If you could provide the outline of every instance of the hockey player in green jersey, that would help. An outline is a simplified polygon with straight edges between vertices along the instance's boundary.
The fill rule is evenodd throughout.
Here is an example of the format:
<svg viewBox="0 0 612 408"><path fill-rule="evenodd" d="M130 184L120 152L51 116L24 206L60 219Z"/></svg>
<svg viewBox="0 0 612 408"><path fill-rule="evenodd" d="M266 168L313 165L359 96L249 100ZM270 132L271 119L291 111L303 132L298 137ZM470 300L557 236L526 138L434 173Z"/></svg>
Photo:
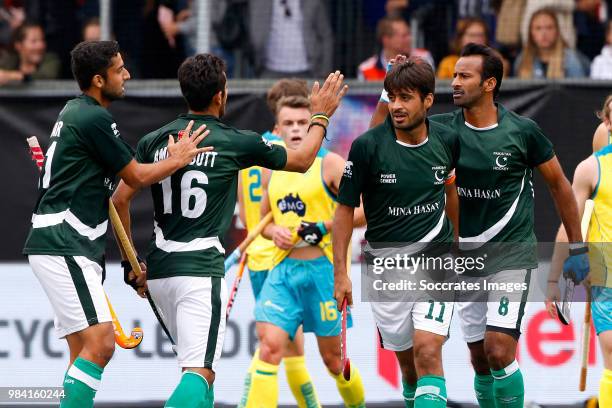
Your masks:
<svg viewBox="0 0 612 408"><path fill-rule="evenodd" d="M83 94L67 102L60 113L52 131L39 183L40 194L31 220L32 225L23 251L49 299L55 316L55 328L59 337L66 339L70 350L70 364L63 383L65 396L60 403L61 408L91 408L105 367L113 355L115 342L111 317L102 285L103 265L108 219L108 199L112 193L117 174L128 186L139 188L158 182L188 164L198 154L205 154L211 148L196 148L207 132L201 127L192 136L168 147L168 158L152 165L137 163L132 156L132 149L122 138L113 117L107 109L111 102L124 96L124 83L131 77L124 65L118 44L113 41L81 42L71 52L72 71ZM193 125L185 122L188 132Z"/></svg>
<svg viewBox="0 0 612 408"><path fill-rule="evenodd" d="M387 252L385 261L402 252L414 259L423 256L433 257L446 254L453 240L452 220L456 222L457 204L454 172L459 154L459 142L457 132L443 125L427 120L427 112L434 102L435 74L430 65L420 58L401 59L394 64L384 83L390 102L385 104L386 116L385 122L369 130L353 141L340 186L338 198L339 204L334 217L334 295L339 306L345 299L352 305L352 285L347 270L347 252L353 227L354 211L362 198L367 224L365 236L367 242L366 257L377 257L381 250ZM442 347L448 336L453 308L452 299L435 298L426 293L416 291L398 299L385 292L382 299L373 297L369 300L382 347L395 353L402 372L402 393L407 408L444 408L447 402L446 387L442 363ZM419 267L419 275L432 273L431 268Z"/></svg>
<svg viewBox="0 0 612 408"><path fill-rule="evenodd" d="M305 172L313 163L319 150L330 117L335 111L347 89L339 72L331 74L321 88L316 82L311 93L312 110L318 113L310 119L308 135L299 149L290 150L281 145L271 143L254 132L235 129L221 122L227 99L225 64L221 59L209 54L199 54L184 61L178 72L180 87L190 111L163 127L146 135L138 144L136 158L142 163L151 163L165 158L169 134L176 134L188 120L194 120L197 125L205 123L212 132L205 144L214 145L214 151L196 157L190 164L151 188L155 211L153 237L150 243L147 258L147 284L149 292L164 317L164 321L176 343L178 362L184 374L165 407L186 408L212 408L215 370L221 355L225 329L227 293L224 277L224 250L222 239L231 221L236 202L238 174L241 169L258 166L279 170ZM113 199L126 230L130 231L129 203L138 190L121 182Z"/></svg>
<svg viewBox="0 0 612 408"><path fill-rule="evenodd" d="M459 133L461 152L457 167L457 187L459 198L459 246L469 254L471 249L499 247L503 249L503 254L495 253L479 276L466 276L466 279L481 279L484 274L489 281L510 282L522 282L529 286L531 271L537 269L536 239L534 231L534 211L533 168L539 171L548 187L560 217L575 248L569 257L584 260L585 254L576 202L573 192L549 141L535 122L510 111L495 101L502 83L503 65L497 52L483 45L468 44L463 50L457 63L452 83L454 104L462 109L451 113L431 116L431 120L448 125ZM524 382L516 357L516 349L526 307L528 289L509 296L483 291L476 299L457 293L456 304L465 339L470 350L472 363L476 372L474 386L480 406L484 408L522 408L524 399Z"/></svg>
<svg viewBox="0 0 612 408"><path fill-rule="evenodd" d="M532 270L537 268L534 226L532 177L534 167L539 170L550 190L556 207L574 248L569 259L576 265L589 265L581 235L576 202L571 187L555 155L552 144L544 135L535 122L510 111L495 101L500 89L503 75L503 64L497 52L488 47L470 43L464 47L456 66L452 84L454 104L462 108L453 112L429 117L432 122L443 123L459 133L460 153L456 169L456 182L459 199L459 246L465 256L470 256L470 250L484 252L488 249L495 248L484 269L478 273L464 273L460 279L482 282L485 276L489 282L520 283L529 287ZM476 374L473 385L481 408L522 408L524 399L523 378L515 357L529 290L515 291L511 296L501 295L497 292L457 293L455 303ZM376 124L382 122L387 104L383 94L371 123Z"/></svg>

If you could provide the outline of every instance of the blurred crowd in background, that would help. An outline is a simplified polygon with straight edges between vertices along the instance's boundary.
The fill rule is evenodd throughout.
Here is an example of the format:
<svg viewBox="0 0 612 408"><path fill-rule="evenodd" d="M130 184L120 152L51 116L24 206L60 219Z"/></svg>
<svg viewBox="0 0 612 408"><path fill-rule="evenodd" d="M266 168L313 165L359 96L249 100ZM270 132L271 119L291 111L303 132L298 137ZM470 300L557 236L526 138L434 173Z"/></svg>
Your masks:
<svg viewBox="0 0 612 408"><path fill-rule="evenodd" d="M496 48L504 58L506 76L527 79L589 78L612 80L612 0L215 0L203 2L195 0L111 0L112 37L120 43L132 79L175 78L177 69L184 57L195 54L199 12L208 13L209 28L208 51L220 55L228 62L228 77L237 78L323 77L333 69L340 69L348 76L366 81L383 79L388 60L399 53L424 58L433 66L439 79L450 79L461 48L468 42L484 43ZM101 39L99 0L0 0L0 85L26 82L38 79L71 79L69 51L80 41ZM207 10L199 10L203 3Z"/></svg>

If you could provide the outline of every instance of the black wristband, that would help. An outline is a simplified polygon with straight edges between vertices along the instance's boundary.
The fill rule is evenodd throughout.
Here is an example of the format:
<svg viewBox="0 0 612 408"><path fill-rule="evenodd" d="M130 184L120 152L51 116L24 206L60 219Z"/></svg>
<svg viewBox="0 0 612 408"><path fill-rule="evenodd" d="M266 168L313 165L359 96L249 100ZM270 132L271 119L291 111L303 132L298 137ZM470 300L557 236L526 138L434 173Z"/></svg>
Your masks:
<svg viewBox="0 0 612 408"><path fill-rule="evenodd" d="M124 282L130 286L135 290L139 289L138 288L136 284L136 278L130 279L129 278L129 272L133 270L129 260L122 260L121 263L124 273ZM141 259L138 255L137 258L138 263L144 262Z"/></svg>
<svg viewBox="0 0 612 408"><path fill-rule="evenodd" d="M580 246L576 248L572 248L571 245L569 251L570 256L585 254L588 252L589 252L589 248L585 243L584 246Z"/></svg>
<svg viewBox="0 0 612 408"><path fill-rule="evenodd" d="M327 138L327 126L324 125L324 124L317 122L311 122L308 128L308 133L312 127L315 126L320 126L322 129L323 127L323 137L325 140L329 140Z"/></svg>

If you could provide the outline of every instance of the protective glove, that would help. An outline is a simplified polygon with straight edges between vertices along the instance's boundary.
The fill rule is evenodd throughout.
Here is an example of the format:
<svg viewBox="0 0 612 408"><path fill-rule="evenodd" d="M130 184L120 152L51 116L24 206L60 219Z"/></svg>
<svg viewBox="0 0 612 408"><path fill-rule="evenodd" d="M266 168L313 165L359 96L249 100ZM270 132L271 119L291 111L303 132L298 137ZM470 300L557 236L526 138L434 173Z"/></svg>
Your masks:
<svg viewBox="0 0 612 408"><path fill-rule="evenodd" d="M569 257L564 261L563 270L564 276L573 280L577 284L583 281L589 273L590 268L588 254L588 248L587 244L582 243L580 244L570 244Z"/></svg>
<svg viewBox="0 0 612 408"><path fill-rule="evenodd" d="M298 230L298 235L307 243L314 246L318 245L318 244L328 232L323 222L310 222L302 221Z"/></svg>

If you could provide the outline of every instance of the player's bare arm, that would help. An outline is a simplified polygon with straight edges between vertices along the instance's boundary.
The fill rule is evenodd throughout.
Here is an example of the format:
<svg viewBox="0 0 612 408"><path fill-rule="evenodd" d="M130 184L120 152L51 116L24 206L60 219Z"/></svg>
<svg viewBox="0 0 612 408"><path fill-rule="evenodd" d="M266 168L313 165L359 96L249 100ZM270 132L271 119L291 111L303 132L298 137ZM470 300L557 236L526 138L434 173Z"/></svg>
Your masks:
<svg viewBox="0 0 612 408"><path fill-rule="evenodd" d="M237 195L237 199L239 210L239 217L242 223L245 227L245 229L247 224L246 221L246 217L244 201L242 185L242 177L238 177Z"/></svg>
<svg viewBox="0 0 612 408"><path fill-rule="evenodd" d="M287 171L306 172L312 165L320 148L329 122L323 118L313 118L307 136L297 150L287 149L287 161L283 170ZM338 71L330 74L321 87L317 81L313 86L310 97L311 105L311 109L314 114L322 114L330 119L339 105L342 98L348 91L348 86L343 84L344 76Z"/></svg>
<svg viewBox="0 0 612 408"><path fill-rule="evenodd" d="M112 197L112 201L116 209L122 224L131 243L133 248L137 251L133 243L131 228L130 205L132 200L140 190L131 187L122 180L119 183L117 188ZM146 284L146 264L143 262L139 262L143 273L137 277L133 271L129 271L124 280L131 285L135 286L139 296L145 298ZM126 260L127 256L121 245L118 245L121 255L121 260ZM118 243L119 241L118 236L115 236Z"/></svg>
<svg viewBox="0 0 612 408"><path fill-rule="evenodd" d="M336 299L339 310L345 297L349 305L353 305L352 292L352 283L347 270L347 259L348 249L353 230L353 224L355 208L338 203L333 222L334 235L332 235L334 274L334 298Z"/></svg>
<svg viewBox="0 0 612 408"><path fill-rule="evenodd" d="M564 226L561 225L556 236L555 242L556 242L551 262L551 269L547 281L546 307L549 313L552 317L556 317L556 309L553 303L560 299L560 295L558 283L562 272L564 260L568 257L568 246L563 244L568 242L568 238ZM597 161L594 156L590 156L589 158L581 162L577 167L575 171L572 186L578 209L578 213L582 216L584 211L585 203L591 196L597 183Z"/></svg>
<svg viewBox="0 0 612 408"><path fill-rule="evenodd" d="M446 215L447 215L453 226L454 238L455 241L458 241L459 231L459 199L455 182L453 179L452 182L445 184L446 203L445 208Z"/></svg>
<svg viewBox="0 0 612 408"><path fill-rule="evenodd" d="M174 135L169 135L168 146L169 157L156 163L144 164L133 160L126 165L118 174L125 183L136 189L140 189L147 186L158 182L171 175L176 171L190 163L196 155L213 150L213 147L197 147L210 132L204 124L192 133L193 121L191 121L185 129L183 134L191 136L181 138L178 142L174 142Z"/></svg>
<svg viewBox="0 0 612 408"><path fill-rule="evenodd" d="M323 178L325 183L333 194L338 195L340 184L345 166L346 161L338 154L329 152L323 160ZM366 222L365 215L363 209L363 202L359 207L355 209L353 219L353 227L360 227L365 226ZM333 231L333 221L326 221L325 225L328 231Z"/></svg>
<svg viewBox="0 0 612 408"><path fill-rule="evenodd" d="M538 166L538 169L542 175L552 195L555 206L565 228L567 235L571 242L582 242L583 240L580 229L580 219L578 213L578 209L571 185L565 176L558 160L556 156L546 162Z"/></svg>

